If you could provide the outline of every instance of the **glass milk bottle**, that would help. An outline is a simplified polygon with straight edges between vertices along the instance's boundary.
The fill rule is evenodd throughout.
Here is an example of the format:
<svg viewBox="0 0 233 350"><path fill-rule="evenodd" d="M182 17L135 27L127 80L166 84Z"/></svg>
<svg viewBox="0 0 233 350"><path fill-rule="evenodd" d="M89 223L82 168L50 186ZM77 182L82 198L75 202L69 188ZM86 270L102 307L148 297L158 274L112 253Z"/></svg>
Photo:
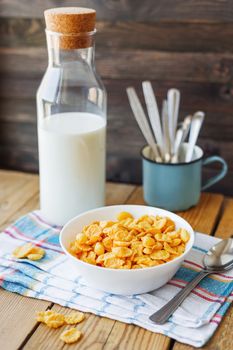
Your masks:
<svg viewBox="0 0 233 350"><path fill-rule="evenodd" d="M91 9L79 8L58 8L45 11L47 45L49 62L48 66L37 93L38 136L39 154L40 188L40 204L43 217L49 222L59 225L63 225L74 216L87 210L104 205L105 197L105 155L106 113L106 93L103 85L95 70L94 59L95 11Z"/></svg>

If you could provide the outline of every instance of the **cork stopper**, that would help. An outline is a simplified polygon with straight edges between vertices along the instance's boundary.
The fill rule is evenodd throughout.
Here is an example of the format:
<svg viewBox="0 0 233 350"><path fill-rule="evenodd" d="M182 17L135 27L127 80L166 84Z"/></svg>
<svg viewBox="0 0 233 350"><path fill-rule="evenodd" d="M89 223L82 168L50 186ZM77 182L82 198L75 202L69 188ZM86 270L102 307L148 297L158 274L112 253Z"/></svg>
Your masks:
<svg viewBox="0 0 233 350"><path fill-rule="evenodd" d="M55 8L49 9L44 12L46 27L47 30L61 34L60 37L60 48L70 50L68 49L73 49L86 48L92 46L92 36L89 34L95 30L96 11L93 9L78 7L64 7L62 8Z"/></svg>

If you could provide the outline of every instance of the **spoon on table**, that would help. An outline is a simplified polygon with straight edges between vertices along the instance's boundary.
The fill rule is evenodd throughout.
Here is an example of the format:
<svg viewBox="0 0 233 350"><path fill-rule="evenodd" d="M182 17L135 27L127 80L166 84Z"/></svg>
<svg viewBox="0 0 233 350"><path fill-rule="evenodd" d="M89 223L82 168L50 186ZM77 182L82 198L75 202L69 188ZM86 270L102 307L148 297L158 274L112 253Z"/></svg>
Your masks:
<svg viewBox="0 0 233 350"><path fill-rule="evenodd" d="M190 282L177 294L166 304L159 310L153 314L148 318L156 324L164 324L180 305L184 300L190 293L199 283L205 277L210 274L217 273L221 273L230 269L233 268L233 239L226 239L221 241L215 245L204 255L203 260L204 269Z"/></svg>

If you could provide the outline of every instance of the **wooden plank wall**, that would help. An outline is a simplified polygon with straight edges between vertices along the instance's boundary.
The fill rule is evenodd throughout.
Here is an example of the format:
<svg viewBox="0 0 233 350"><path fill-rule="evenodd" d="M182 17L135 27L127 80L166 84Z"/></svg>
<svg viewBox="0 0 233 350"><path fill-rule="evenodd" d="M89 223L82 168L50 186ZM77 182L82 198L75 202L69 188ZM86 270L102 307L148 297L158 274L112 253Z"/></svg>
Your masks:
<svg viewBox="0 0 233 350"><path fill-rule="evenodd" d="M233 173L233 85L233 2L229 0L145 0L102 0L70 1L48 0L0 0L0 82L0 167L30 171L38 171L35 96L36 91L47 63L47 57L44 31L43 10L48 7L77 5L96 8L98 20L97 27L96 54L97 68L105 83L108 93L108 180L139 183L141 179L141 166L139 151L144 142L131 113L125 92L126 86L133 85L140 91L142 79L150 79L153 83L160 105L169 87L178 87L182 92L181 117L200 109L204 110L207 115L199 143L205 149L206 155L219 154L227 160L230 170L228 176L211 190L233 195L232 177ZM205 170L205 177L213 175L218 167Z"/></svg>

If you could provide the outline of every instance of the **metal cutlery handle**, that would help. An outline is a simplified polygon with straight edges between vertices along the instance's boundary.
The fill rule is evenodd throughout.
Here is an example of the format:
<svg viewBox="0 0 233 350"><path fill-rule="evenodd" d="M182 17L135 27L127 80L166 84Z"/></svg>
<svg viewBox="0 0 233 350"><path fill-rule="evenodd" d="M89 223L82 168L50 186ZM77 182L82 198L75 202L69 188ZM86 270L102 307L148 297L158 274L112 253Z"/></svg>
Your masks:
<svg viewBox="0 0 233 350"><path fill-rule="evenodd" d="M143 81L142 84L144 96L147 108L148 114L152 129L154 133L155 138L160 150L160 151L163 156L163 141L161 125L159 112L157 103L155 95L150 81Z"/></svg>
<svg viewBox="0 0 233 350"><path fill-rule="evenodd" d="M165 163L169 163L171 160L171 143L169 131L168 115L168 111L167 100L164 100L162 106L162 123L163 137L163 141L164 159Z"/></svg>
<svg viewBox="0 0 233 350"><path fill-rule="evenodd" d="M188 144L188 148L186 152L185 161L186 162L190 162L192 159L193 154L195 145L197 141L198 136L205 116L204 112L200 111L197 111L193 116L190 128L189 140Z"/></svg>
<svg viewBox="0 0 233 350"><path fill-rule="evenodd" d="M175 311L184 300L196 286L197 286L200 281L210 273L209 271L205 271L203 270L177 294L166 304L159 310L150 316L149 319L157 324L164 324L168 319Z"/></svg>
<svg viewBox="0 0 233 350"><path fill-rule="evenodd" d="M129 100L130 105L133 112L136 120L148 144L151 148L153 151L156 161L161 162L162 160L160 156L158 151L157 146L154 140L153 135L148 122L142 106L134 88L130 87L126 89Z"/></svg>

